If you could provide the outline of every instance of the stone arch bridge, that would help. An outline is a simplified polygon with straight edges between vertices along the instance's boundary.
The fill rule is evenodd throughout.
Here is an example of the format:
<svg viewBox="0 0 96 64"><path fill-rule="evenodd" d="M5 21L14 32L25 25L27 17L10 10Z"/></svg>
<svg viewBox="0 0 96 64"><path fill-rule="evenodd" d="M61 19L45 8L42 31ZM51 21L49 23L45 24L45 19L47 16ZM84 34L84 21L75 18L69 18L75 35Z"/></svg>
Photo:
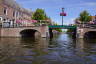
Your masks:
<svg viewBox="0 0 96 64"><path fill-rule="evenodd" d="M95 37L96 35L96 28L77 28L77 35L75 35L79 38L83 38L87 36L88 35L88 37L92 37L90 35L94 35L92 36ZM90 34L89 36L88 33Z"/></svg>
<svg viewBox="0 0 96 64"><path fill-rule="evenodd" d="M36 27L23 27L9 28L0 28L0 36L3 37L23 37L24 36L25 37L30 36L28 37L32 36L36 36L47 37L49 36L49 31L48 26L38 26Z"/></svg>

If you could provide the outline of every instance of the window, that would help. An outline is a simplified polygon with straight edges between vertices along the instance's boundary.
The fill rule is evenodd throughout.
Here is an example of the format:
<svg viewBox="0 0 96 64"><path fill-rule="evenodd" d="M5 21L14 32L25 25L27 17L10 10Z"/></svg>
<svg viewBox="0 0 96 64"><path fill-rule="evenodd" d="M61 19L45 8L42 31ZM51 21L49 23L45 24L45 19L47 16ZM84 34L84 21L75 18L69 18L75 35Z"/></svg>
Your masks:
<svg viewBox="0 0 96 64"><path fill-rule="evenodd" d="M13 17L19 17L19 12L15 11L13 11Z"/></svg>
<svg viewBox="0 0 96 64"><path fill-rule="evenodd" d="M20 14L17 10L16 17L19 17L19 13Z"/></svg>
<svg viewBox="0 0 96 64"><path fill-rule="evenodd" d="M2 21L2 17L0 17L0 21Z"/></svg>
<svg viewBox="0 0 96 64"><path fill-rule="evenodd" d="M4 14L7 15L7 8L4 8Z"/></svg>
<svg viewBox="0 0 96 64"><path fill-rule="evenodd" d="M13 17L15 17L15 11L13 11Z"/></svg>

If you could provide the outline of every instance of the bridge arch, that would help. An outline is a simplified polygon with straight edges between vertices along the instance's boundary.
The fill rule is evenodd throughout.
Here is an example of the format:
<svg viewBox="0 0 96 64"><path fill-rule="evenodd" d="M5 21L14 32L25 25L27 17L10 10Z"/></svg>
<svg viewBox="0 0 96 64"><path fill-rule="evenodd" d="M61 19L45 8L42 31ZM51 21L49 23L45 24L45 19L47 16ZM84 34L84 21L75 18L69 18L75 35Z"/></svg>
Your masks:
<svg viewBox="0 0 96 64"><path fill-rule="evenodd" d="M96 36L96 31L89 31L84 33L84 38L96 38L95 34Z"/></svg>
<svg viewBox="0 0 96 64"><path fill-rule="evenodd" d="M0 37L22 37L22 36L26 36L24 34L26 32L27 29L28 31L32 31L34 34L33 36L40 36L44 38L46 37L49 37L49 30L48 30L48 26L34 26L34 27L16 27L16 28L14 27L14 28L2 28L0 29ZM35 31L35 32L34 32ZM31 36L32 36L32 35Z"/></svg>
<svg viewBox="0 0 96 64"><path fill-rule="evenodd" d="M31 38L41 37L41 36L40 32L34 29L23 29L25 30L21 30L20 33L21 37L33 37Z"/></svg>

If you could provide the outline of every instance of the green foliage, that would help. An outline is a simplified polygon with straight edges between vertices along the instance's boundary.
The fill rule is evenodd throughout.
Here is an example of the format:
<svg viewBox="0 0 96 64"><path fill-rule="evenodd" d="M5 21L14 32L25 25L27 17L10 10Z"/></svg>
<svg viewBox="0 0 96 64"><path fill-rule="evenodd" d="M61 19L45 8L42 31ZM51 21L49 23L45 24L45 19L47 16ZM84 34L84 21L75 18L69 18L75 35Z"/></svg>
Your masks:
<svg viewBox="0 0 96 64"><path fill-rule="evenodd" d="M79 21L80 20L82 22L88 22L92 20L92 18L86 10L80 13Z"/></svg>
<svg viewBox="0 0 96 64"><path fill-rule="evenodd" d="M53 29L59 32L62 32L62 29ZM58 25L56 22L54 25Z"/></svg>
<svg viewBox="0 0 96 64"><path fill-rule="evenodd" d="M59 32L62 32L62 29L53 29Z"/></svg>
<svg viewBox="0 0 96 64"><path fill-rule="evenodd" d="M37 20L44 20L48 19L48 18L44 10L42 9L37 8L32 17L32 19Z"/></svg>
<svg viewBox="0 0 96 64"><path fill-rule="evenodd" d="M69 29L68 28L67 33L69 33L73 32L74 29Z"/></svg>

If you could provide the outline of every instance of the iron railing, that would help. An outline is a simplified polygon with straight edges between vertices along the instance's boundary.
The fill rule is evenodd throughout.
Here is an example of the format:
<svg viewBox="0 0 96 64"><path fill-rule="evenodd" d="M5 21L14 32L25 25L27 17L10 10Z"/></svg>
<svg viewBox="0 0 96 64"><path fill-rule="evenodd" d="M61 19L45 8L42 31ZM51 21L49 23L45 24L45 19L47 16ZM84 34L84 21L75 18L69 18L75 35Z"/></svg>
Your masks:
<svg viewBox="0 0 96 64"><path fill-rule="evenodd" d="M85 23L87 24L77 24L77 27L84 28L96 28L96 24L91 24Z"/></svg>
<svg viewBox="0 0 96 64"><path fill-rule="evenodd" d="M40 24L40 23L29 26L27 24L26 26L22 24L20 25L19 25L16 23L15 23L11 25L10 22L5 22L0 24L0 28L15 28L28 27L36 27L45 26L49 26L51 24Z"/></svg>

